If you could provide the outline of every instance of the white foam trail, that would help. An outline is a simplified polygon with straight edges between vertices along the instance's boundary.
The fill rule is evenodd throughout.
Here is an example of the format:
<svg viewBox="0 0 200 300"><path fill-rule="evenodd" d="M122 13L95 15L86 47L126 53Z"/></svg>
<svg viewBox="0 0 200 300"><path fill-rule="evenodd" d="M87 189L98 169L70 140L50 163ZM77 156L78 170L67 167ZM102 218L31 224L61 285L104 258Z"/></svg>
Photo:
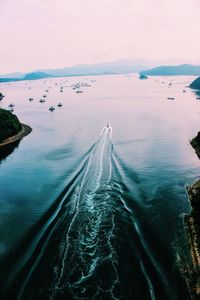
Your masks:
<svg viewBox="0 0 200 300"><path fill-rule="evenodd" d="M99 137L101 137L103 133L109 134L110 140L112 138L112 134L113 130L111 125L110 125L103 127L103 128L100 133Z"/></svg>
<svg viewBox="0 0 200 300"><path fill-rule="evenodd" d="M111 127L106 126L102 130L100 134L99 139L95 146L96 148L90 153L88 162L87 167L80 186L76 188L76 193L73 201L75 209L75 212L73 217L68 228L65 238L65 247L61 262L61 269L55 284L55 289L51 299L55 298L56 291L59 290L62 279L64 275L65 265L70 244L70 234L72 230L75 221L79 213L79 209L80 201L91 212L93 211L94 207L93 199L96 191L101 187L101 179L103 175L104 169L104 154L106 150L106 144L110 138ZM111 180L111 159L108 152L108 154L109 164L108 176L107 180ZM94 265L91 265L91 270L94 269ZM90 194L87 192L90 191Z"/></svg>
<svg viewBox="0 0 200 300"><path fill-rule="evenodd" d="M99 135L100 138L101 136L105 130L106 127L103 127Z"/></svg>
<svg viewBox="0 0 200 300"><path fill-rule="evenodd" d="M72 227L77 216L79 211L79 206L80 196L81 188L83 187L88 171L89 173L89 168L90 164L91 156L90 156L88 165L82 181L80 188L78 188L78 191L76 195L75 213L69 226L68 230L66 234L66 245L67 245L65 249L61 264L61 269L59 277L56 285L59 287L59 285L62 279L64 271L65 263L69 246L69 235Z"/></svg>
<svg viewBox="0 0 200 300"><path fill-rule="evenodd" d="M110 132L110 138L112 138L112 133L113 131L112 126L109 126Z"/></svg>

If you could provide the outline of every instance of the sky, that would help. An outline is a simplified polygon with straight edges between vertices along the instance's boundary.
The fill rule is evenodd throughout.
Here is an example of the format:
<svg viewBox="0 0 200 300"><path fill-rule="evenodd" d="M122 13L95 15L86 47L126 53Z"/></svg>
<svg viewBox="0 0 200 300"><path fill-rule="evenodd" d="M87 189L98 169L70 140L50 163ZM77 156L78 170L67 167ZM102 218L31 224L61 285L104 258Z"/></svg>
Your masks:
<svg viewBox="0 0 200 300"><path fill-rule="evenodd" d="M188 62L200 64L200 45L199 40L200 16L200 0L0 0L0 35L1 39L0 54L0 73L19 71L25 72L38 69L53 68L60 68L83 63L107 62L122 59L146 58L152 60L159 60L167 58L182 59Z"/></svg>

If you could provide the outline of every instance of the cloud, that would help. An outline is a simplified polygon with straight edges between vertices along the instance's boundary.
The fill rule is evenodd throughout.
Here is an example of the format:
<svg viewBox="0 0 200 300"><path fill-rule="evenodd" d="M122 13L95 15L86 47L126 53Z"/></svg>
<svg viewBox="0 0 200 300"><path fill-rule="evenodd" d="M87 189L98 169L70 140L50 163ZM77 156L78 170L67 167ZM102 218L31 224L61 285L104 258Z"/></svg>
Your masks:
<svg viewBox="0 0 200 300"><path fill-rule="evenodd" d="M0 50L0 54L3 59L1 65L2 72L18 70L28 70L52 67L63 67L68 65L124 58L144 57L152 59L159 59L167 57L183 57L193 60L200 60L199 53L199 47L197 43L197 31L200 25L199 12L200 4L199 0L86 0L20 0L16 1L8 0L0 0L0 34L3 41Z"/></svg>

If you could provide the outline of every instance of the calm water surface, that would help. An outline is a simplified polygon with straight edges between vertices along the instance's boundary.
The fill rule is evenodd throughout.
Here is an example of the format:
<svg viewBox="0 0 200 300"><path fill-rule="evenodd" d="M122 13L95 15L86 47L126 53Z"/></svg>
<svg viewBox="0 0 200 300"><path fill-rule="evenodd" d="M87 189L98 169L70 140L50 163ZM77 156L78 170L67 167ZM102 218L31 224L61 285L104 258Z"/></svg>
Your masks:
<svg viewBox="0 0 200 300"><path fill-rule="evenodd" d="M22 122L31 126L34 131L20 142L0 152L0 287L1 298L10 299L134 299L138 300L157 299L189 299L185 285L177 268L177 238L180 233L182 214L190 210L185 189L199 176L199 162L188 140L195 136L200 126L200 104L194 93L188 89L183 94L183 89L192 81L194 77L158 77L140 81L136 75L115 75L111 76L100 76L63 78L1 84L0 89L6 96L0 104L5 109L11 102L15 104L15 111ZM75 93L71 85L79 81L90 84L92 87L82 87L83 93ZM38 103L44 94L48 95L45 103ZM54 113L47 110L52 104L56 107ZM63 102L63 107L57 108L59 102ZM167 97L175 97L175 100L167 100ZM34 97L33 101L29 103L29 97ZM59 92L62 85L64 92ZM104 127L108 121L110 126Z"/></svg>

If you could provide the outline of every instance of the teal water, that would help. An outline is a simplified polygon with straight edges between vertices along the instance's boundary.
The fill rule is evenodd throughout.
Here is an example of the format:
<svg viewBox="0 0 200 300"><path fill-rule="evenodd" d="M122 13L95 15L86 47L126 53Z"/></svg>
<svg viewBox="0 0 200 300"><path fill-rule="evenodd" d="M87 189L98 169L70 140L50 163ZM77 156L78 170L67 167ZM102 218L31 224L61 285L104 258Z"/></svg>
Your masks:
<svg viewBox="0 0 200 300"><path fill-rule="evenodd" d="M107 76L63 78L1 84L0 89L6 95L0 106L6 109L11 102L15 104L15 111L22 122L31 126L34 131L20 142L1 152L0 159L0 244L1 294L4 299L169 299L189 299L186 288L176 264L177 250L175 246L181 225L181 215L190 210L185 189L199 176L199 161L188 141L199 131L200 104L193 92L186 87L194 77L158 77L140 81L136 75L111 75ZM75 93L71 85L79 81L87 83L92 87L82 87L83 93ZM38 102L45 93L47 95L45 104ZM52 104L56 107L54 113L47 110ZM60 109L56 105L60 102L64 104ZM176 97L172 102L166 97ZM34 97L33 101L29 102L29 97ZM59 92L62 85L64 92ZM110 126L104 127L108 121Z"/></svg>

